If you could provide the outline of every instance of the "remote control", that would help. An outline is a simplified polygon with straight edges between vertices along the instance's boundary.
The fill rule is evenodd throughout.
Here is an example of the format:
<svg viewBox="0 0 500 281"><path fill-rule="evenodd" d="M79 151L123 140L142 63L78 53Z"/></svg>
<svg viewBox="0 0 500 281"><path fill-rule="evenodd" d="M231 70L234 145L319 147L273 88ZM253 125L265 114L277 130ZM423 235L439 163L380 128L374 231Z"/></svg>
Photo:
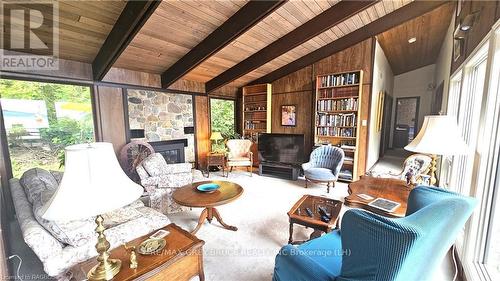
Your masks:
<svg viewBox="0 0 500 281"><path fill-rule="evenodd" d="M321 206L318 206L318 211L320 214L320 215L328 217L329 220L331 217L331 215L327 212L325 208Z"/></svg>
<svg viewBox="0 0 500 281"><path fill-rule="evenodd" d="M307 216L313 217L313 213L310 208L306 208L306 213L309 215Z"/></svg>
<svg viewBox="0 0 500 281"><path fill-rule="evenodd" d="M330 222L330 218L326 216L322 215L320 218L321 220L322 221L326 223Z"/></svg>

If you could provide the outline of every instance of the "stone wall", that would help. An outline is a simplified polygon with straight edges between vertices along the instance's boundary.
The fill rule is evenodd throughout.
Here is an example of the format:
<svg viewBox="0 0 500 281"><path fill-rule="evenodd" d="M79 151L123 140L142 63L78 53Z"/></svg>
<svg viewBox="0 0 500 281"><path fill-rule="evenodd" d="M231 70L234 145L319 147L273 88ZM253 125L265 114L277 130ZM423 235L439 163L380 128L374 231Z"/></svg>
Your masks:
<svg viewBox="0 0 500 281"><path fill-rule="evenodd" d="M194 126L193 108L191 95L139 90L128 90L128 105L129 123L130 129L144 129L145 133L146 141L160 141L186 138L189 146L185 148L186 162L195 162L194 138L194 134L184 134L184 127L190 127Z"/></svg>

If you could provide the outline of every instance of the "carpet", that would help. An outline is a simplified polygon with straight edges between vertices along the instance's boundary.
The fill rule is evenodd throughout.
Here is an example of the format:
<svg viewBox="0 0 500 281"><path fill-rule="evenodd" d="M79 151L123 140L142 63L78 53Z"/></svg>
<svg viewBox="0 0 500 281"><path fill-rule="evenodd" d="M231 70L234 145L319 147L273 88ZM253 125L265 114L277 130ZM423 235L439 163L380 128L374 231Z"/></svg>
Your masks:
<svg viewBox="0 0 500 281"><path fill-rule="evenodd" d="M327 196L325 185L310 184L308 189L304 188L304 180L292 181L267 177L262 177L256 174L250 177L248 172L238 171L231 173L228 178L223 178L212 172L209 180L226 180L240 184L245 191L239 199L217 208L226 224L237 226L239 231L234 232L222 228L215 218L210 225L207 221L196 234L198 238L205 241L204 250L204 266L206 280L215 280L219 281L228 280L271 280L274 266L274 259L280 248L288 242L289 232L289 226L287 213L294 203L305 194L321 195L336 199L341 199L347 195L347 183L337 183ZM173 214L169 214L169 218L176 224L189 231L195 228L202 209L198 208L189 211ZM313 230L296 225L294 231L294 240L305 240Z"/></svg>

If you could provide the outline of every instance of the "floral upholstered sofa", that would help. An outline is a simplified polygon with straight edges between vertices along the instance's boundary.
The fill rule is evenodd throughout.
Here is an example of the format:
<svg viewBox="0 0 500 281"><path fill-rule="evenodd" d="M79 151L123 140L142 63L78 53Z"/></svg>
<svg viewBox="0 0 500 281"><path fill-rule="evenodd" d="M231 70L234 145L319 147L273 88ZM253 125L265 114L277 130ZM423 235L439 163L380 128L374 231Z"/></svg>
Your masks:
<svg viewBox="0 0 500 281"><path fill-rule="evenodd" d="M97 255L95 247L97 236L94 231L96 226L93 218L71 222L49 221L41 218L41 208L50 198L56 189L62 177L62 173L56 172L49 172L39 168L35 168L25 172L20 179L10 179L10 188L17 217L22 233L25 242L36 254L43 264L45 272L49 275L62 279L67 270L79 263ZM149 207L145 207L143 202L138 200L133 203L110 213L104 214L105 233L112 249L126 242L147 234L157 229L170 224L170 220L164 215Z"/></svg>
<svg viewBox="0 0 500 281"><path fill-rule="evenodd" d="M183 163L167 164L163 156L159 153L153 153L143 160L136 168L136 170L140 178L140 182L145 190L145 197L147 197L149 206L158 211L165 214L183 211L184 208L173 202L172 197L173 192L178 188L191 183L194 181L199 181L203 179L201 171L192 169L192 163Z"/></svg>

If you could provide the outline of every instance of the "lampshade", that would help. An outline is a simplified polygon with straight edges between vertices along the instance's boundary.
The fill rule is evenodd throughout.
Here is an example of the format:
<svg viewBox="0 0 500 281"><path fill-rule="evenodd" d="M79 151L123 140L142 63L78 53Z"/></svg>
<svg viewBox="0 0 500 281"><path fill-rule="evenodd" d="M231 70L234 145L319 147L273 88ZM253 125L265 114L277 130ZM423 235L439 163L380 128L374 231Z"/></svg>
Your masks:
<svg viewBox="0 0 500 281"><path fill-rule="evenodd" d="M406 150L421 153L437 155L451 155L466 154L468 149L467 145L460 134L456 121L453 117L437 115L424 116L425 117L422 127L417 135L410 144L405 147Z"/></svg>
<svg viewBox="0 0 500 281"><path fill-rule="evenodd" d="M211 140L222 140L223 138L220 132L212 132L210 139Z"/></svg>
<svg viewBox="0 0 500 281"><path fill-rule="evenodd" d="M75 220L87 218L106 213L124 206L139 198L143 192L143 188L129 179L120 167L111 143L91 143L89 144L79 144L66 147L65 152L65 171L62 179L60 185L51 199L44 207L42 217L49 220Z"/></svg>

